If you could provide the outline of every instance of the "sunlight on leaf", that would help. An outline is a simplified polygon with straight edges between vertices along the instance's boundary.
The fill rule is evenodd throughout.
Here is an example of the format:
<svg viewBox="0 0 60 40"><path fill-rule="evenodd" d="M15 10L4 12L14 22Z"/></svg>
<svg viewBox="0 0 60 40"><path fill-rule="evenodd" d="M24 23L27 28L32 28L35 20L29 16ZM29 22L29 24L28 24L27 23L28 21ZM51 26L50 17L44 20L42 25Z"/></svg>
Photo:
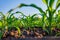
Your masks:
<svg viewBox="0 0 60 40"><path fill-rule="evenodd" d="M2 22L0 22L0 26L2 26Z"/></svg>
<svg viewBox="0 0 60 40"><path fill-rule="evenodd" d="M42 0L44 4L45 3L47 6L48 4L48 0Z"/></svg>
<svg viewBox="0 0 60 40"><path fill-rule="evenodd" d="M60 0L58 0L56 4L56 10L60 5Z"/></svg>

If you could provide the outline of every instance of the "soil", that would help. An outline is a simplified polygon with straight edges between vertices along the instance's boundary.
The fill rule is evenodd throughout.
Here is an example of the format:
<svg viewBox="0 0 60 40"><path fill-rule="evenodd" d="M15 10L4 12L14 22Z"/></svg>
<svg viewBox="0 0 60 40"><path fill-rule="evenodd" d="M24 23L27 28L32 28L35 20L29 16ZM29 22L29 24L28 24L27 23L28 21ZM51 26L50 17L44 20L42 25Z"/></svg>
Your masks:
<svg viewBox="0 0 60 40"><path fill-rule="evenodd" d="M36 28L30 29L29 28L27 29L21 28L21 33L22 33L19 37L17 29L15 28L10 29L12 30L6 31L5 32L3 35L2 40L36 40L34 39L39 40L41 39L42 40L42 39L47 40L56 40L60 39L60 37L56 38L52 38L55 37L56 33L59 32L60 32L60 29L56 28L55 27L52 31L52 36L54 37L50 37L50 35L48 38L48 34L44 29L43 31L42 27L38 28Z"/></svg>

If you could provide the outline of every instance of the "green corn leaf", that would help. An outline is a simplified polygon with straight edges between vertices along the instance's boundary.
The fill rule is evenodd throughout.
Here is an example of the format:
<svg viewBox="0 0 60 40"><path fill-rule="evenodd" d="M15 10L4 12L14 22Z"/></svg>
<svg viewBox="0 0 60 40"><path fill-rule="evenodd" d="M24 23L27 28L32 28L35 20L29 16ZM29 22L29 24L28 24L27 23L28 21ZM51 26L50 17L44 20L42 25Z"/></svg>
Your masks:
<svg viewBox="0 0 60 40"><path fill-rule="evenodd" d="M3 34L4 33L0 32L0 40L1 40Z"/></svg>
<svg viewBox="0 0 60 40"><path fill-rule="evenodd" d="M38 14L35 14L31 16L32 18L36 16Z"/></svg>
<svg viewBox="0 0 60 40"><path fill-rule="evenodd" d="M10 13L15 9L11 9L7 12Z"/></svg>
<svg viewBox="0 0 60 40"><path fill-rule="evenodd" d="M52 10L53 6L55 0L50 0L49 5L49 10L52 11L53 9Z"/></svg>
<svg viewBox="0 0 60 40"><path fill-rule="evenodd" d="M28 6L29 5L25 4L22 3L18 5L18 8L20 8L24 6Z"/></svg>
<svg viewBox="0 0 60 40"><path fill-rule="evenodd" d="M53 5L55 0L50 0L49 5L51 8Z"/></svg>
<svg viewBox="0 0 60 40"><path fill-rule="evenodd" d="M44 4L48 5L48 0L42 0Z"/></svg>
<svg viewBox="0 0 60 40"><path fill-rule="evenodd" d="M19 33L19 37L21 34L20 28L16 26L17 29Z"/></svg>
<svg viewBox="0 0 60 40"><path fill-rule="evenodd" d="M28 5L37 9L42 13L45 13L41 8L34 4L32 4Z"/></svg>
<svg viewBox="0 0 60 40"><path fill-rule="evenodd" d="M59 15L60 14L60 10L58 10Z"/></svg>
<svg viewBox="0 0 60 40"><path fill-rule="evenodd" d="M28 4L19 4L21 5L17 7L20 8L26 6L27 7L28 6L33 7L39 10L40 12L45 14L45 12L39 7L34 4L26 5Z"/></svg>
<svg viewBox="0 0 60 40"><path fill-rule="evenodd" d="M0 20L0 26L1 28L3 24Z"/></svg>
<svg viewBox="0 0 60 40"><path fill-rule="evenodd" d="M60 6L60 0L57 0L56 7L54 11L52 12L55 13L56 11Z"/></svg>
<svg viewBox="0 0 60 40"><path fill-rule="evenodd" d="M58 0L56 4L56 10L60 5L60 0Z"/></svg>
<svg viewBox="0 0 60 40"><path fill-rule="evenodd" d="M18 8L20 8L26 6L26 7L29 6L38 9L40 11L41 14L47 16L46 13L41 8L34 4L27 5L27 4L20 4L20 6ZM22 6L21 6L22 5Z"/></svg>
<svg viewBox="0 0 60 40"><path fill-rule="evenodd" d="M1 12L0 11L0 16L4 16L5 15Z"/></svg>
<svg viewBox="0 0 60 40"><path fill-rule="evenodd" d="M46 16L46 14L41 8L34 4L30 4L29 6L33 7L39 10L41 14Z"/></svg>
<svg viewBox="0 0 60 40"><path fill-rule="evenodd" d="M16 13L20 13L23 17L26 17L26 15L25 15L21 12L17 11Z"/></svg>

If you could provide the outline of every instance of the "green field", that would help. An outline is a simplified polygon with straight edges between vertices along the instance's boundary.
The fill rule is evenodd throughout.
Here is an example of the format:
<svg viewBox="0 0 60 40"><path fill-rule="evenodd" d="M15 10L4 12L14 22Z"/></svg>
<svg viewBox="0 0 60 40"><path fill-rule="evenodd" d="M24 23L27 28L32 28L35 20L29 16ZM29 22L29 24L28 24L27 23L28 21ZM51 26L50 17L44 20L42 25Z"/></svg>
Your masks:
<svg viewBox="0 0 60 40"><path fill-rule="evenodd" d="M53 7L55 0L42 0L43 2L47 7L47 9L45 11L41 10L43 9L34 4L28 4L30 5L26 4L23 4L25 3L20 4L15 8L11 9L5 14L1 12L0 13L0 39L2 37L6 37L6 34L8 34L12 32L12 33L11 37L13 35L15 37L16 36L17 37L25 38L28 37L34 37L41 38L47 36L57 36L55 37L60 36L60 12L59 6L60 8L60 0L57 0L55 8L53 8ZM28 15L28 16L24 14L25 13L18 11L14 12L12 12L18 8L22 8L23 7L32 7L37 9L40 13L38 14ZM18 18L14 16L16 14L20 14L20 18L19 16ZM41 17L38 17L39 14ZM16 34L14 35L14 34L16 31ZM59 9L58 11L57 9L58 9ZM44 5L43 4L43 6L44 6ZM25 34L25 32L26 32L26 33ZM14 33L13 33L13 32L14 32Z"/></svg>

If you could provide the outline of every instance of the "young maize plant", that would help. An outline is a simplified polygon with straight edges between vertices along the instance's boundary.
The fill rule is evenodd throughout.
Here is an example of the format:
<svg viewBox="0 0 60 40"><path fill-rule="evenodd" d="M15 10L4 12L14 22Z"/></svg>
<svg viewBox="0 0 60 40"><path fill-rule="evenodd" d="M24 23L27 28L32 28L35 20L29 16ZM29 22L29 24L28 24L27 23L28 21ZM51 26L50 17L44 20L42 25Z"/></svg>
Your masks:
<svg viewBox="0 0 60 40"><path fill-rule="evenodd" d="M14 14L18 14L18 12L14 13L11 12L14 10L11 10L7 12L5 16L1 11L0 13L0 17L1 15L0 20L0 29L1 27L0 33L0 37L1 39L3 32L4 34L5 28L7 31L9 27L12 28L12 27L16 27L19 33L20 36L21 34L21 32L19 27L21 23L20 24L20 19L16 18L14 15ZM19 14L24 14L20 12ZM19 23L19 24L18 25L18 23Z"/></svg>
<svg viewBox="0 0 60 40"><path fill-rule="evenodd" d="M45 5L46 3L47 9L46 8L47 12L46 14L46 11L44 11L39 7L34 4L26 5L28 4L21 4L17 7L15 8L20 8L26 6L27 7L28 6L33 7L39 10L40 14L42 14L43 18L42 17L43 22L42 20L44 26L44 19L45 21L47 17L47 19L49 24L48 27L47 31L48 30L49 31L49 35L50 35L52 34L51 30L52 26L52 22L53 16L59 7L60 5L60 0L57 0L56 4L56 8L53 8L53 5L55 0L42 0ZM47 16L48 13L49 16Z"/></svg>

